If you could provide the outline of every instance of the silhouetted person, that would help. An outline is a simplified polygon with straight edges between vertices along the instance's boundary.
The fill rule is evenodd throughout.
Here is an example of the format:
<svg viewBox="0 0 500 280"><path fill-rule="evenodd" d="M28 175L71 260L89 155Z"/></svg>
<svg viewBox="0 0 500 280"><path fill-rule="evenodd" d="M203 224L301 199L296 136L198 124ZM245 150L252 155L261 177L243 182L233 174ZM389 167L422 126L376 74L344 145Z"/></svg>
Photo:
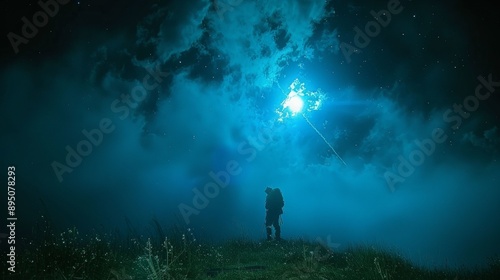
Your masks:
<svg viewBox="0 0 500 280"><path fill-rule="evenodd" d="M281 191L277 188L273 189L268 186L265 191L267 193L266 202L265 209L266 207L266 217L265 222L267 234L267 240L272 240L272 225L275 229L275 240L281 240L281 231L279 221L280 216L283 212L282 208L283 208L284 204L283 197Z"/></svg>

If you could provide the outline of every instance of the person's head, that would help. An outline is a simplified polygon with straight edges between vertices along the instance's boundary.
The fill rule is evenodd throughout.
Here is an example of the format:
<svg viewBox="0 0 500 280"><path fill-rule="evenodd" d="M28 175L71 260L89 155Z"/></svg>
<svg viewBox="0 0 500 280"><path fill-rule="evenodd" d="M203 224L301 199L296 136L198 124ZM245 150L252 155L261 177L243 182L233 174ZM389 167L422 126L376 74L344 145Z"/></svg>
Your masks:
<svg viewBox="0 0 500 280"><path fill-rule="evenodd" d="M271 193L273 189L268 186L269 187L266 187L265 191L268 195L269 194Z"/></svg>

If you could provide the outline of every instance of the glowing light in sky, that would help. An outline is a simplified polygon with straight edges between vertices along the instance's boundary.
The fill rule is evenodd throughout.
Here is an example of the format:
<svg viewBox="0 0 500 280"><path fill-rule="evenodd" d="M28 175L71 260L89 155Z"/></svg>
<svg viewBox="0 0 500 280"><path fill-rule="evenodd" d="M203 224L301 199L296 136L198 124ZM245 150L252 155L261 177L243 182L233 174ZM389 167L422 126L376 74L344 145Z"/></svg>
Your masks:
<svg viewBox="0 0 500 280"><path fill-rule="evenodd" d="M286 97L284 101L280 105L282 106L275 111L278 115L278 121L282 122L289 117L293 117L300 113L301 114L318 110L320 108L325 96L321 90L315 91L310 91L305 88L305 84L300 82L297 78L290 84L288 92L284 91L278 83L278 85L281 90Z"/></svg>
<svg viewBox="0 0 500 280"><path fill-rule="evenodd" d="M317 133L343 164L347 166L345 162L336 151L321 132L317 129L304 113L301 113L305 103L307 106L305 111L308 112L315 111L319 109L325 96L320 90L314 92L306 90L304 83L302 83L296 78L289 87L290 91L287 95L278 82L278 86L284 95L286 95L286 99L281 104L283 109L276 109L276 113L278 114L278 121L283 122L287 117L294 116L300 113L311 127ZM306 98L305 102L303 101L302 97ZM286 111L287 107L290 112Z"/></svg>
<svg viewBox="0 0 500 280"><path fill-rule="evenodd" d="M302 100L297 94L296 92L292 91L287 98L284 103L284 108L288 108L287 107L291 110L293 115L297 114L298 113L302 110L304 104Z"/></svg>

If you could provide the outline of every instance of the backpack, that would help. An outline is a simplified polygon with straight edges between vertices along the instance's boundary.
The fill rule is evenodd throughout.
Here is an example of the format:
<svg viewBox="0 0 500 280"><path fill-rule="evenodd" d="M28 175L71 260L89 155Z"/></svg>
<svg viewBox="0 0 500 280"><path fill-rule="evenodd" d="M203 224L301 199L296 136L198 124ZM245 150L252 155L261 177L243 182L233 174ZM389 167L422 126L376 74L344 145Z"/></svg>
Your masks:
<svg viewBox="0 0 500 280"><path fill-rule="evenodd" d="M281 214L283 213L282 208L284 205L283 197L280 190L276 188L271 191L268 195L266 199L266 209L268 209L271 211L275 211L279 210L280 215Z"/></svg>
<svg viewBox="0 0 500 280"><path fill-rule="evenodd" d="M276 207L276 208L280 210L280 214L283 214L283 206L285 206L285 201L283 201L283 195L281 194L281 190L277 188L275 188L272 193L273 197L273 202Z"/></svg>
<svg viewBox="0 0 500 280"><path fill-rule="evenodd" d="M275 188L273 192L274 192L275 200L277 204L281 209L284 205L284 202L282 194L279 188Z"/></svg>

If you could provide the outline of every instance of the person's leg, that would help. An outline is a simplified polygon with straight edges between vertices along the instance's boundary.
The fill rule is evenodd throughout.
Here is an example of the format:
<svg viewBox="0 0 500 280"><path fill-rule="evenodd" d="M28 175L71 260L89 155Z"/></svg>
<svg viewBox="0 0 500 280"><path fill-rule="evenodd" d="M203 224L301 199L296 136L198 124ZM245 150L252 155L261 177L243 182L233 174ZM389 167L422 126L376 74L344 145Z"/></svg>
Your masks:
<svg viewBox="0 0 500 280"><path fill-rule="evenodd" d="M272 240L272 229L271 229L273 222L271 218L272 218L269 212L267 213L266 214L266 221L265 225L266 227L267 239L268 241Z"/></svg>
<svg viewBox="0 0 500 280"><path fill-rule="evenodd" d="M275 230L275 239L277 240L281 240L281 229L279 223L279 219L280 215L278 213L275 218L273 222Z"/></svg>

